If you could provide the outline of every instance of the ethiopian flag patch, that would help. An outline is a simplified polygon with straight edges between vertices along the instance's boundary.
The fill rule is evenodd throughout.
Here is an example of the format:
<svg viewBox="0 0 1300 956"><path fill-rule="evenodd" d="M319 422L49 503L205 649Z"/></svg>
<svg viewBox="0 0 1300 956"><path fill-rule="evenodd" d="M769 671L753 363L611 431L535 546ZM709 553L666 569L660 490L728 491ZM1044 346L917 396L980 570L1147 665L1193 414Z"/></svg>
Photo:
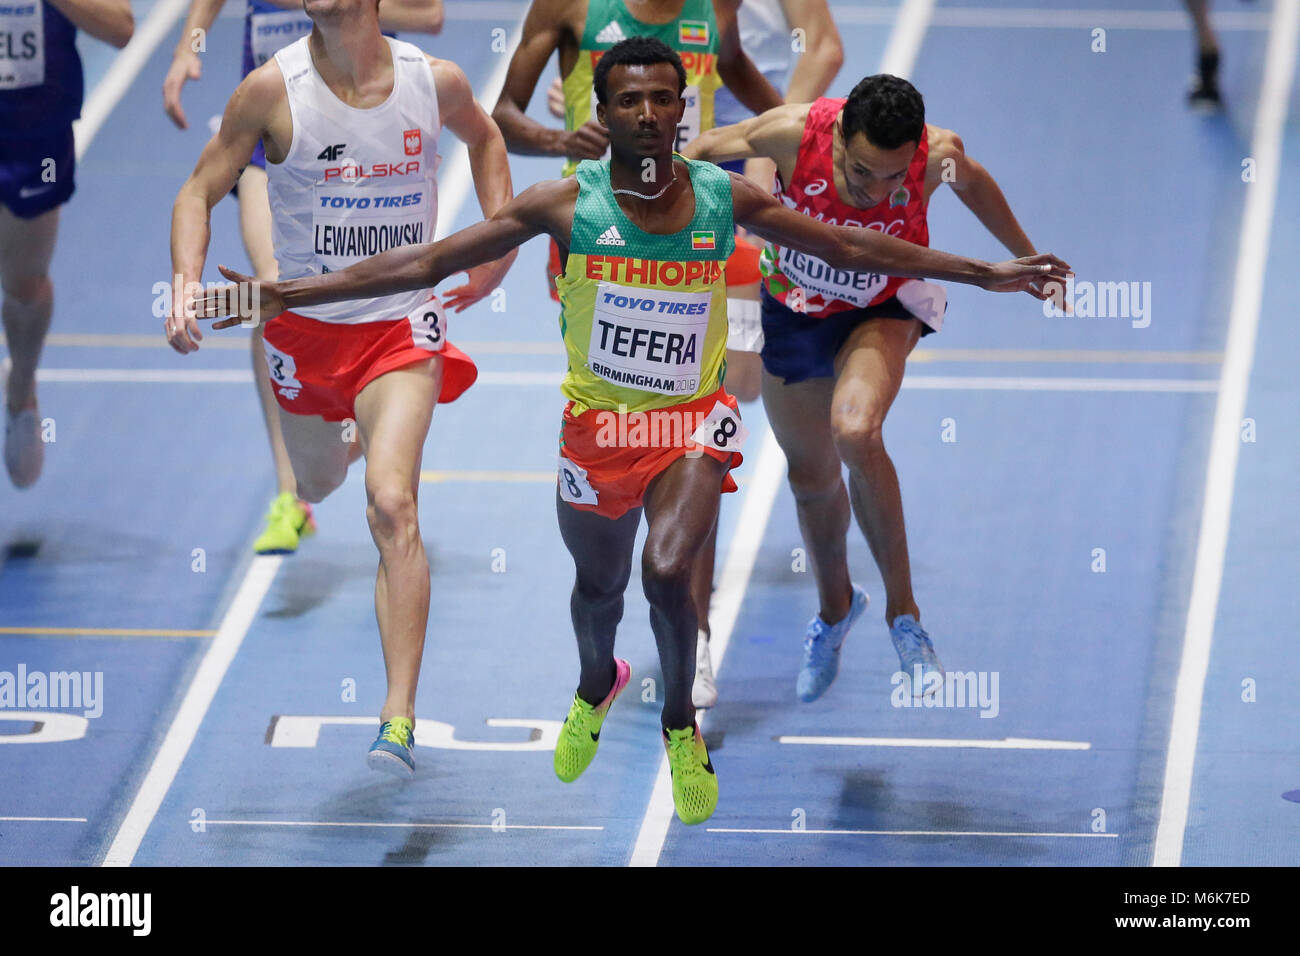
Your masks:
<svg viewBox="0 0 1300 956"><path fill-rule="evenodd" d="M714 231L694 231L691 233L692 249L696 251L703 250L715 250L715 235Z"/></svg>
<svg viewBox="0 0 1300 956"><path fill-rule="evenodd" d="M683 44L698 44L707 45L709 41L708 23L704 21L688 21L684 20L679 22L679 42Z"/></svg>

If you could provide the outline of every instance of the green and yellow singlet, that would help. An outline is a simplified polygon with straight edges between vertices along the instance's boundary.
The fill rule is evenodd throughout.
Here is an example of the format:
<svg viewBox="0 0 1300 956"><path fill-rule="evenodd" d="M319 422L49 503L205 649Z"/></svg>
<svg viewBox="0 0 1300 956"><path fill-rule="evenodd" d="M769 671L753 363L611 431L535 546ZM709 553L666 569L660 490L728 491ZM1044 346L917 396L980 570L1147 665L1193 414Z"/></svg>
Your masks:
<svg viewBox="0 0 1300 956"><path fill-rule="evenodd" d="M562 307L560 321L569 365L561 390L574 403L573 416L592 408L636 412L668 407L700 398L717 390L723 383L728 327L724 263L735 247L730 174L711 163L686 160L695 199L695 215L686 228L668 236L641 231L621 210L610 186L609 161L583 160L577 167L578 193L565 272L556 279Z"/></svg>
<svg viewBox="0 0 1300 956"><path fill-rule="evenodd" d="M714 126L714 93L723 84L716 68L719 40L712 0L685 0L678 18L664 24L649 24L632 17L622 0L590 0L577 62L562 82L566 107L565 128L571 132L596 117L596 98L593 85L595 65L604 52L622 40L635 36L649 36L661 40L680 55L687 76L687 87L683 94L686 106L674 149L680 150L702 132ZM571 175L578 164L567 159L561 175Z"/></svg>

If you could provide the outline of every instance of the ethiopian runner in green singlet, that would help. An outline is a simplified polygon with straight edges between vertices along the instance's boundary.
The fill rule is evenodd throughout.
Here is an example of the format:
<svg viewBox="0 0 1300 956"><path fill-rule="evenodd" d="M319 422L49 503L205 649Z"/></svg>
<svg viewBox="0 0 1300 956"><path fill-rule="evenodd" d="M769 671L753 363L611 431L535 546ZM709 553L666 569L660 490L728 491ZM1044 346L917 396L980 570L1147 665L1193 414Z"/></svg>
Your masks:
<svg viewBox="0 0 1300 956"><path fill-rule="evenodd" d="M675 155L676 129L685 107L686 73L676 53L658 40L633 37L602 56L594 75L599 120L609 132L610 160L582 163L573 177L533 185L489 219L431 244L399 247L325 276L254 285L251 295L212 292L196 306L201 316L230 315L233 301L241 315L214 324L225 329L244 319L314 304L426 288L479 263L497 260L534 235L548 234L569 250L560 284L564 297L561 329L568 356L556 499L560 530L577 572L570 608L581 660L578 687L555 750L554 768L561 781L574 781L593 759L610 705L630 680L630 666L613 653L642 512L649 525L640 565L664 679L662 738L669 757L677 815L688 825L705 821L716 808L719 786L690 702L698 618L690 594L690 574L700 546L713 524L745 433L733 400L721 387L726 331L722 270L735 222L770 241L822 258L838 269L966 282L997 291L1026 291L1043 299L1042 280L1067 277L1068 265L1047 254L996 264L963 258L867 230L827 225L787 208L745 178ZM223 274L238 283L252 280L223 267Z"/></svg>
<svg viewBox="0 0 1300 956"><path fill-rule="evenodd" d="M494 114L510 152L564 157L564 175L572 174L581 160L607 158L609 141L605 127L597 122L593 74L603 54L625 38L641 35L656 38L678 53L686 74L684 106L673 148L679 151L714 124L715 93L723 87L751 109L774 108L781 103L780 95L741 47L737 16L741 0L532 0ZM701 548L691 590L699 608L700 629L694 702L703 708L716 700L709 647L708 607L713 585L716 527ZM564 105L564 129L550 129L526 115L538 81L554 55L558 59ZM756 354L728 350L729 389L743 402L757 398L759 374ZM749 274L751 283L757 280L757 255L752 244L735 244L726 268L731 295L750 287L756 300L758 287L737 285L737 278ZM551 298L560 301L555 278L565 271L567 252L552 238L545 273ZM737 324L750 304L731 299L731 321ZM731 338L741 334L733 323Z"/></svg>

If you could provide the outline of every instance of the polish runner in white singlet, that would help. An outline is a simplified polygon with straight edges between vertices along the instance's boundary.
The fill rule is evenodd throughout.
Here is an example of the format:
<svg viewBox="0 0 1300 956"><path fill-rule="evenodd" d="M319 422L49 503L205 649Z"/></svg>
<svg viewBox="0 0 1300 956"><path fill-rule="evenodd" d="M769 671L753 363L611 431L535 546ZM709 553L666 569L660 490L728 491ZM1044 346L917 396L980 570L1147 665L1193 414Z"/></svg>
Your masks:
<svg viewBox="0 0 1300 956"><path fill-rule="evenodd" d="M277 493L267 514L267 527L252 545L259 554L290 554L296 552L300 539L313 533L316 527L310 504L297 498L295 477L280 431L276 400L270 384L260 326L254 329L249 339L255 382L275 466ZM246 0L240 79L271 59L280 48L310 33L313 25L299 0ZM271 240L272 224L267 195L266 159L260 141L232 192L238 201L241 237L255 275L260 281L275 280L277 267ZM207 33L227 0L193 0L163 83L164 110L178 128L189 128L181 97L185 82L200 79ZM442 0L382 0L379 18L382 29L437 34L445 21ZM213 134L219 125L219 115L209 123Z"/></svg>
<svg viewBox="0 0 1300 956"><path fill-rule="evenodd" d="M269 197L279 278L285 280L329 273L396 246L431 242L437 213L437 139L444 124L468 145L478 201L489 217L513 197L504 141L492 120L477 103L461 68L380 33L375 0L304 0L314 29L247 76L230 99L218 131L175 201L172 235L173 274L184 284L200 280L209 238L208 211L229 191L261 140L266 153ZM475 364L447 340L447 314L431 287L284 312L266 322L264 340L271 384L280 407L280 424L301 498L317 503L343 482L350 462L364 454L368 522L380 555L375 604L388 681L380 732L367 757L371 767L401 775L413 774L414 702L428 619L429 571L418 524L417 495L421 452L436 403L452 401L475 381ZM469 282L446 293L446 306L458 312L496 289L513 259L512 254L468 270ZM183 288L175 289L166 335L173 348L184 354L198 349L202 336Z"/></svg>

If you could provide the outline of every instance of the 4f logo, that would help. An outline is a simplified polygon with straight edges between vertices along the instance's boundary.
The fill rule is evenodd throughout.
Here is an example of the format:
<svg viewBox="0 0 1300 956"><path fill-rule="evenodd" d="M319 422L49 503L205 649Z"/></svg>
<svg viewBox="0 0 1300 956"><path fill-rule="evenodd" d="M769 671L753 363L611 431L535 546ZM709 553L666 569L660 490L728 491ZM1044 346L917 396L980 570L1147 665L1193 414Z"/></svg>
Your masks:
<svg viewBox="0 0 1300 956"><path fill-rule="evenodd" d="M335 161L341 156L346 144L338 144L325 147L318 156L318 160Z"/></svg>
<svg viewBox="0 0 1300 956"><path fill-rule="evenodd" d="M419 155L422 151L421 138L421 134L419 129L403 131L405 154L411 156Z"/></svg>

